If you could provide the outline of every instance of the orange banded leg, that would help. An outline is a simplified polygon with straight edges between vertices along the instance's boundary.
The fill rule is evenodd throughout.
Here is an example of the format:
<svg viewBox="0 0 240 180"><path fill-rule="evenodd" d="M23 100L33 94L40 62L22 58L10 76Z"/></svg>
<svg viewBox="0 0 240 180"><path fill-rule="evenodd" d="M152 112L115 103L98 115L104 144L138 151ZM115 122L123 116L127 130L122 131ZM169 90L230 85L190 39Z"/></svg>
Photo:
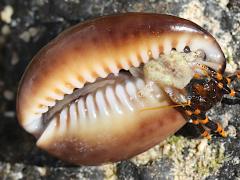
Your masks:
<svg viewBox="0 0 240 180"><path fill-rule="evenodd" d="M207 71L209 76L213 78L216 82L218 87L221 89L225 90L225 92L230 94L231 92L230 88L228 86L231 82L237 78L240 79L240 73L238 73L234 75L227 77L224 76L221 72L217 72L213 69L210 67L203 65L202 64L202 68L206 70Z"/></svg>
<svg viewBox="0 0 240 180"><path fill-rule="evenodd" d="M198 109L193 110L189 104L188 106L183 107L185 108L185 114L190 117L193 121L193 124L199 124L198 121L195 121L198 119L198 115L202 112L200 111L202 110ZM191 104L191 102L188 103Z"/></svg>
<svg viewBox="0 0 240 180"><path fill-rule="evenodd" d="M215 132L219 134L223 137L227 137L227 134L219 123L214 122L210 120L209 119L208 124L207 122L204 126L208 127L210 129Z"/></svg>
<svg viewBox="0 0 240 180"><path fill-rule="evenodd" d="M204 115L204 119L203 117L202 119L203 116L199 116L195 114L193 114L189 117L192 119L192 123L196 125L200 124L204 125L208 123L209 120L207 116Z"/></svg>
<svg viewBox="0 0 240 180"><path fill-rule="evenodd" d="M208 131L200 124L197 124L196 126L200 133L202 137L207 138L209 141L211 138L211 136L210 136Z"/></svg>
<svg viewBox="0 0 240 180"><path fill-rule="evenodd" d="M218 123L212 122L214 121L209 120L208 116L204 115L206 114L201 114L201 117L204 117L201 119L197 119L198 123L203 125L210 129L210 130L215 132L219 134L223 137L226 137L227 136L225 131L223 130L222 126Z"/></svg>
<svg viewBox="0 0 240 180"><path fill-rule="evenodd" d="M236 90L233 89L228 86L232 83L231 82L235 80L235 79L239 79L240 81L240 71L233 75L228 77L224 77L222 73L218 72L217 72L213 69L207 66L203 65L202 64L202 68L207 70L205 71L208 72L208 76L212 77L215 81L216 85L221 89L223 90L224 94L228 94L232 97L235 97L240 98L240 91ZM236 104L235 102L234 104Z"/></svg>
<svg viewBox="0 0 240 180"><path fill-rule="evenodd" d="M240 71L239 71L235 74L231 76L227 77L225 77L222 73L218 72L217 72L213 69L207 66L203 65L202 64L202 68L206 70L207 75L213 78L218 87L224 91L224 94L228 94L233 97L239 97L240 99L240 92L233 89L229 88L229 86L233 80L239 79L240 81Z"/></svg>
<svg viewBox="0 0 240 180"><path fill-rule="evenodd" d="M206 130L205 129L201 123L199 122L197 114L198 115L202 112L198 109L197 109L193 111L190 110L191 107L187 107L188 110L185 110L186 115L188 115L192 120L192 124L196 125L197 130L200 132L201 136L208 139L209 141L211 138L208 131Z"/></svg>
<svg viewBox="0 0 240 180"><path fill-rule="evenodd" d="M225 94L229 94L232 97L236 97L240 98L240 91L235 90L229 87L229 86L231 83L233 81L237 79L240 80L240 71L237 72L237 73L233 75L228 77L224 77L221 73L217 73L214 75L214 79L218 82L216 82L219 88L224 90L225 92Z"/></svg>
<svg viewBox="0 0 240 180"><path fill-rule="evenodd" d="M229 77L224 77L222 73L218 72L216 72L212 69L209 67L205 67L208 68L211 73L210 74L210 75L214 80L216 84L218 87L219 88L223 90L224 94L230 94L228 95L233 96L235 95L235 91L233 89L229 88L230 83L238 76L236 75Z"/></svg>
<svg viewBox="0 0 240 180"><path fill-rule="evenodd" d="M194 110L195 114L194 113L190 116L192 120L192 123L196 125L202 125L219 134L224 137L228 136L227 135L225 131L223 130L222 126L218 123L212 122L214 121L209 120L208 116L205 115L205 113L198 113L200 114L196 115L196 109L195 111Z"/></svg>
<svg viewBox="0 0 240 180"><path fill-rule="evenodd" d="M231 96L232 97L236 97L240 98L240 91L236 90L233 90L235 89L229 87L229 84L231 84L227 82L231 81L227 78L223 78L221 81L216 80L217 86L221 89L223 90L224 94L227 94Z"/></svg>
<svg viewBox="0 0 240 180"><path fill-rule="evenodd" d="M214 121L209 120L208 116L206 116L206 115L202 113L198 116L202 118L201 119L197 119L197 121L198 123L203 125L208 128L212 131L213 131L219 134L223 137L226 137L227 136L225 131L223 130L222 126L218 123L212 122Z"/></svg>
<svg viewBox="0 0 240 180"><path fill-rule="evenodd" d="M222 85L223 89L229 89L228 86L233 81L237 79L240 80L240 70L239 70L233 75L226 77L219 71L217 72L212 68L205 65L201 65L202 70L205 70L205 75L209 76L213 78L219 83L218 86L221 87ZM230 95L230 90L229 93Z"/></svg>

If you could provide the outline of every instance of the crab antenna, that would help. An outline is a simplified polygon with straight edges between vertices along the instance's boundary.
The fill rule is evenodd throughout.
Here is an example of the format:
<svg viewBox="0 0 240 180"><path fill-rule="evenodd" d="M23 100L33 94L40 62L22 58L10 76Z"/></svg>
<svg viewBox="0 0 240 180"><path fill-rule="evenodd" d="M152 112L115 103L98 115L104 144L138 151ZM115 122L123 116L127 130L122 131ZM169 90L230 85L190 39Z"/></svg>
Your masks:
<svg viewBox="0 0 240 180"><path fill-rule="evenodd" d="M144 108L139 110L140 112L152 110L156 110L168 108L182 107L190 105L189 104L189 102L185 102L187 103L172 105L164 105L166 106L162 105L164 106L149 107Z"/></svg>

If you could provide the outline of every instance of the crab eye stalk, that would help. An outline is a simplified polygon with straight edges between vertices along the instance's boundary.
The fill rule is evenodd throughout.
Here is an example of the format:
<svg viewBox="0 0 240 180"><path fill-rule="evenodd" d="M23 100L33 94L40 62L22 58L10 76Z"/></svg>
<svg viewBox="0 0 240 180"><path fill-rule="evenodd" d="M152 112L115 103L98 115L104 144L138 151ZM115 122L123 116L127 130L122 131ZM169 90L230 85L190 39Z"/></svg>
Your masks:
<svg viewBox="0 0 240 180"><path fill-rule="evenodd" d="M166 108L149 111L141 111L141 109L157 106L166 106L174 104L166 93L165 87L184 88L194 76L194 68L196 64L201 63L205 64L219 72L223 72L225 68L225 59L220 47L211 35L193 22L173 16L157 14L139 13L127 13L118 15L102 17L78 24L66 30L59 35L36 54L27 68L20 82L17 100L17 113L19 122L23 128L37 138L37 146L66 161L76 164L93 165L127 159L148 149L175 132L184 125L186 121L180 112L173 108ZM188 54L202 49L206 56L202 61L189 60L185 57L181 57L179 61L169 61L161 56L171 56L172 48L178 53ZM161 69L161 76L166 72L171 75L163 81L158 78L159 83L152 82L148 69L155 68ZM189 73L183 72L186 68L190 68ZM173 64L185 64L178 66ZM155 73L151 77L156 77ZM179 81L182 76L183 80Z"/></svg>

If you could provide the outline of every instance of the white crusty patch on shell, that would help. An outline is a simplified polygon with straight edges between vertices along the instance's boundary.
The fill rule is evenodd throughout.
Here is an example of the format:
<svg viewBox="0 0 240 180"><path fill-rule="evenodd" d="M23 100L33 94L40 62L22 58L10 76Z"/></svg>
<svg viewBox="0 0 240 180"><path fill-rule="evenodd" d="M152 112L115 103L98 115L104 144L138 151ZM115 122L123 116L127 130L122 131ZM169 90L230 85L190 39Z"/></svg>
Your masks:
<svg viewBox="0 0 240 180"><path fill-rule="evenodd" d="M184 57L179 53L177 53L173 51L169 55L165 55L161 56L161 58L154 60L149 61L144 67L144 71L145 77L159 84L160 84L161 87L170 86L175 88L182 89L189 83L192 78L194 74L194 71Z"/></svg>
<svg viewBox="0 0 240 180"><path fill-rule="evenodd" d="M198 50L194 52L184 53L180 53L176 51L171 51L171 53L167 55L161 55L159 58L151 60L147 63L145 64L143 69L144 75L144 77L150 80L155 82L161 86L164 90L164 87L170 87L180 89L184 89L186 86L197 72L199 74L204 74L204 72L202 68L202 64L208 65L209 66L215 69L217 67L205 62L205 54L202 50ZM139 72L131 70L136 74Z"/></svg>

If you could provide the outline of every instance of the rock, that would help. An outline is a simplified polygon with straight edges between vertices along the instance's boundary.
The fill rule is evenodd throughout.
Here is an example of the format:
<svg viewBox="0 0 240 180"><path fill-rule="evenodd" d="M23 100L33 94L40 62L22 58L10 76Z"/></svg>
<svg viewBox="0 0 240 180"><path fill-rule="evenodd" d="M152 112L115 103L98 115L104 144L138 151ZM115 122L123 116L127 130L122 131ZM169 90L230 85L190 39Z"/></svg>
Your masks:
<svg viewBox="0 0 240 180"><path fill-rule="evenodd" d="M130 161L123 161L117 164L117 176L119 180L132 179L137 179L139 176L138 168L135 164Z"/></svg>

